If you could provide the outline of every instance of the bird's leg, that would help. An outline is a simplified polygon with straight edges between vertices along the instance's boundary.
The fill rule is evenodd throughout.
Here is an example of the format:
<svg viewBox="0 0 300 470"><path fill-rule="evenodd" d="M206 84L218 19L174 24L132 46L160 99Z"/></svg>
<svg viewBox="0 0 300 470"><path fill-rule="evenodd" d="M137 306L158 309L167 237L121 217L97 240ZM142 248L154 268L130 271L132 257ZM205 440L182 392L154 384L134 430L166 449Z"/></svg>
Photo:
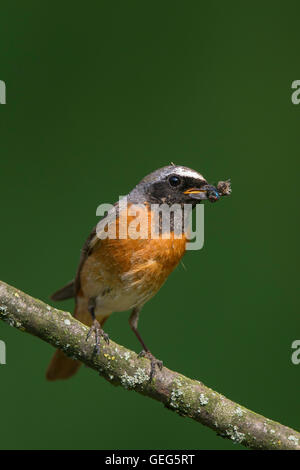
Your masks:
<svg viewBox="0 0 300 470"><path fill-rule="evenodd" d="M139 316L140 308L136 307L132 310L132 312L129 318L129 323L131 328L137 337L143 348L143 350L139 353L139 357L147 357L150 361L151 362L150 381L151 381L155 374L156 368L155 370L156 365L161 371L163 366L163 362L159 360L158 361L149 350L145 344L137 328Z"/></svg>
<svg viewBox="0 0 300 470"><path fill-rule="evenodd" d="M92 325L89 330L87 335L86 340L88 340L92 333L95 332L95 341L96 339L95 347L95 351L98 355L100 352L100 337L103 337L106 342L109 343L109 338L108 334L105 333L101 327L100 323L98 321L95 316L95 309L96 303L94 298L90 298L92 299L89 299L88 308L90 314L91 314L93 321Z"/></svg>

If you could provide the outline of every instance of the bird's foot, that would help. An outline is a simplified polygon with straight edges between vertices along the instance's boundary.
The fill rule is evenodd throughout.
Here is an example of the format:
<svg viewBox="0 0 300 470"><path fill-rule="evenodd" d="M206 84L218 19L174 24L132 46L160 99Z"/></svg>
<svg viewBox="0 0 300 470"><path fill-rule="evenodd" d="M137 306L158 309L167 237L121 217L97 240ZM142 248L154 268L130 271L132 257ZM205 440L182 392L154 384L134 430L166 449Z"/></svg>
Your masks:
<svg viewBox="0 0 300 470"><path fill-rule="evenodd" d="M109 338L108 334L104 332L104 331L101 327L100 323L95 319L87 334L86 340L88 340L92 333L94 332L95 334L95 348L94 352L98 354L100 353L100 338L103 337L106 342L109 343Z"/></svg>
<svg viewBox="0 0 300 470"><path fill-rule="evenodd" d="M154 377L156 372L156 366L160 369L158 370L162 370L163 366L163 361L159 360L149 351L142 350L138 355L138 357L145 357L149 359L151 363L151 368L149 380L151 383L151 381Z"/></svg>

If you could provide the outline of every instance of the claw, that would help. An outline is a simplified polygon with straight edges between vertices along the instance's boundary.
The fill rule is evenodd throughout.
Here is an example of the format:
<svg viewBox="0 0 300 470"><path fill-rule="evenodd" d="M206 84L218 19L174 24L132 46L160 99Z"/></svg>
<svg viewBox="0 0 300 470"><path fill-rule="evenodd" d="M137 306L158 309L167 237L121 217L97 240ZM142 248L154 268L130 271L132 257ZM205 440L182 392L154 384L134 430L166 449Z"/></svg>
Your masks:
<svg viewBox="0 0 300 470"><path fill-rule="evenodd" d="M151 382L154 377L156 373L156 365L161 371L163 367L163 361L156 359L150 351L148 351L142 350L138 355L138 357L146 357L150 360L151 364L151 367L149 381Z"/></svg>
<svg viewBox="0 0 300 470"><path fill-rule="evenodd" d="M100 353L100 338L103 337L107 344L108 342L109 344L109 335L103 331L99 322L95 319L87 334L86 338L86 342L94 331L95 335L95 347L94 352L99 355Z"/></svg>
<svg viewBox="0 0 300 470"><path fill-rule="evenodd" d="M103 332L103 329L102 332L102 336L108 345L110 340L109 338L109 335L108 334Z"/></svg>

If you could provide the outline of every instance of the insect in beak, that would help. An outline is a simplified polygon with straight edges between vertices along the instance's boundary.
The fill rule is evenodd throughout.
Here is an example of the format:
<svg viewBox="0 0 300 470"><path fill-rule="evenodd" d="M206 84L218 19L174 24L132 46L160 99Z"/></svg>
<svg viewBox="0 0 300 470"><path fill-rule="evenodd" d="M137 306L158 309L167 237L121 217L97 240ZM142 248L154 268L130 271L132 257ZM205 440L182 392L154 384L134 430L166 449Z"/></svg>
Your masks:
<svg viewBox="0 0 300 470"><path fill-rule="evenodd" d="M200 200L198 201L205 200L209 200L212 202L216 202L220 197L220 195L217 189L212 185L206 184L208 185L203 186L200 188L191 188L185 191L184 194L190 195L191 199Z"/></svg>

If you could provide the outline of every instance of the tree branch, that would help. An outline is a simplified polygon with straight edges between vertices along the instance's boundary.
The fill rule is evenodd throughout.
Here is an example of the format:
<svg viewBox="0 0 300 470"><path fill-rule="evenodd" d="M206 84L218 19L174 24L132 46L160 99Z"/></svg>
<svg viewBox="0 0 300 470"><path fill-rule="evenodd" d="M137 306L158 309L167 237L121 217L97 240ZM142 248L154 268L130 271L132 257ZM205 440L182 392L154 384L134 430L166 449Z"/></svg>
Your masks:
<svg viewBox="0 0 300 470"><path fill-rule="evenodd" d="M73 358L78 359L97 372L111 383L137 392L162 402L165 406L183 416L189 417L211 428L219 435L241 444L252 449L287 449L300 450L300 433L251 411L244 407L235 403L197 381L165 368L157 372L154 380L149 383L150 365L148 359L138 357L137 354L112 341L108 344L101 338L101 352L98 356L94 354L94 342L93 337L86 341L88 328L74 318L68 313L54 308L0 281L0 318L11 326L32 334L60 349Z"/></svg>

